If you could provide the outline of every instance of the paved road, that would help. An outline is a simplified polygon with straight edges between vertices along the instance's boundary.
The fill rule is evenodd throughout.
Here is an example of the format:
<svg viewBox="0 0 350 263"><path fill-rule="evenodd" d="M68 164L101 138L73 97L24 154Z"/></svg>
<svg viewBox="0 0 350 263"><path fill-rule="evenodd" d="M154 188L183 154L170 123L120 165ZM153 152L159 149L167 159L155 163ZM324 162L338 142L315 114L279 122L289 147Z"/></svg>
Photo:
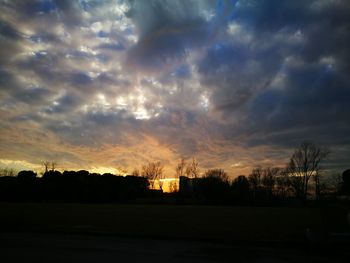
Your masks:
<svg viewBox="0 0 350 263"><path fill-rule="evenodd" d="M274 262L341 262L341 261L323 257L315 256L311 256L307 249L259 246L252 246L233 244L218 244L210 242L150 239L79 235L44 234L22 233L0 233L0 263L15 262L48 262L52 263L59 262L82 262L86 263L91 262L160 262L164 263L179 262Z"/></svg>

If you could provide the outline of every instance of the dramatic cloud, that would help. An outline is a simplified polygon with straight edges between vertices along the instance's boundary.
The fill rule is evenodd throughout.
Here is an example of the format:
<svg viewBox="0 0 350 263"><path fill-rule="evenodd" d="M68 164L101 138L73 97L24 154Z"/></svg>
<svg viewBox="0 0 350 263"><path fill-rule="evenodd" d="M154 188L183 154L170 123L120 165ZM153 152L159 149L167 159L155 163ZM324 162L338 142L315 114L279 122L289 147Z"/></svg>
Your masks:
<svg viewBox="0 0 350 263"><path fill-rule="evenodd" d="M226 169L233 175L247 173L256 165L283 165L295 147L303 140L311 140L331 148L332 154L328 162L328 168L341 170L349 165L350 129L350 52L348 46L350 42L350 4L347 0L283 1L239 0L235 1L159 0L142 1L110 0L103 1L91 0L70 1L38 0L22 0L10 1L0 0L0 133L1 153L0 164L38 168L43 160L55 160L62 169L80 169L109 170L137 168L148 161L159 160L165 163L168 177L173 176L175 164L182 156L187 158L196 157L203 169L218 167Z"/></svg>

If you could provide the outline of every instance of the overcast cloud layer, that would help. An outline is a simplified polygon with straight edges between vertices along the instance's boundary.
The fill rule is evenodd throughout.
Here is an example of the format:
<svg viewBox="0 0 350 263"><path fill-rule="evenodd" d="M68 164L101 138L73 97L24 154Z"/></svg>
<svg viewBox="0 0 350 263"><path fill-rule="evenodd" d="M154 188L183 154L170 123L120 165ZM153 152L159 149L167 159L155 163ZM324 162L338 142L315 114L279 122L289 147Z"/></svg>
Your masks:
<svg viewBox="0 0 350 263"><path fill-rule="evenodd" d="M197 157L202 168L221 167L235 175L248 172L255 165L281 165L287 161L293 149L304 140L312 140L331 149L332 153L328 162L328 168L341 170L350 165L350 50L350 2L345 0L275 1L252 0L230 1L153 0L147 1L96 0L76 1L66 0L10 1L0 0L0 164L32 167L46 160L55 160L61 169L125 168L130 171L148 161L159 160L166 165L168 176L172 176L174 164L182 157Z"/></svg>

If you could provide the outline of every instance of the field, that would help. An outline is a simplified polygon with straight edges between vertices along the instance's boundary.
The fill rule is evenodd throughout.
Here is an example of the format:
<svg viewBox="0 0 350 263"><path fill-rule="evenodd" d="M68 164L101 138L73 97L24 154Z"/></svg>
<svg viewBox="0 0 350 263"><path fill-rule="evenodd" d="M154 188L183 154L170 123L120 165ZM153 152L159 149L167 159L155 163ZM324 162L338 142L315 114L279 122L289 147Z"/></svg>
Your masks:
<svg viewBox="0 0 350 263"><path fill-rule="evenodd" d="M102 234L132 237L147 237L193 239L201 239L231 241L298 241L305 240L305 232L306 228L319 229L323 228L320 210L316 208L307 208L235 207L186 206L147 205L89 204L16 204L2 203L0 207L0 231L70 233L79 233Z"/></svg>
<svg viewBox="0 0 350 263"><path fill-rule="evenodd" d="M321 233L325 230L343 230L347 228L345 217L346 208L342 207L315 208L305 207L233 207L154 205L84 204L62 204L0 203L0 262L75 262L152 262L250 262L347 262L349 256L347 243L327 243L321 246L308 242L306 236L306 229L311 229L317 233Z"/></svg>

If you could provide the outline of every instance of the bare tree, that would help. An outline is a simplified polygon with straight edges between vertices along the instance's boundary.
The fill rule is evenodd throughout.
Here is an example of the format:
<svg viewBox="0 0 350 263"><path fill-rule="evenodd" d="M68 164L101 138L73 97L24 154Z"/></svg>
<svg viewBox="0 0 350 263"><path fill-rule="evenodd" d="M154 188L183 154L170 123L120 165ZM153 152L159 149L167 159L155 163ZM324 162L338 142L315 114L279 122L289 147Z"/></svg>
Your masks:
<svg viewBox="0 0 350 263"><path fill-rule="evenodd" d="M150 162L146 165L142 166L142 170L141 175L146 178L148 179L152 189L154 189L154 185L156 180L157 180L163 176L163 166L159 161L157 162Z"/></svg>
<svg viewBox="0 0 350 263"><path fill-rule="evenodd" d="M315 187L316 199L320 200L322 196L326 195L330 196L334 196L340 193L341 192L342 180L341 174L335 174L337 173L325 176L322 176L318 175L312 178L315 180ZM318 182L316 182L317 179Z"/></svg>
<svg viewBox="0 0 350 263"><path fill-rule="evenodd" d="M276 178L276 183L277 193L280 198L285 199L287 196L289 191L290 191L291 186L290 178L287 171L284 169L282 169Z"/></svg>
<svg viewBox="0 0 350 263"><path fill-rule="evenodd" d="M158 185L160 190L163 191L163 187L164 183L163 178L164 180L164 174L162 173L160 174L159 175L157 181L158 181Z"/></svg>
<svg viewBox="0 0 350 263"><path fill-rule="evenodd" d="M262 173L263 173L261 168L260 167L256 167L258 168L253 169L251 173L248 177L249 185L253 194L253 198L255 201L256 195L261 185L261 183Z"/></svg>
<svg viewBox="0 0 350 263"><path fill-rule="evenodd" d="M184 176L186 171L186 163L184 158L181 158L180 161L176 167L176 178L179 178L180 176Z"/></svg>
<svg viewBox="0 0 350 263"><path fill-rule="evenodd" d="M174 193L178 191L178 185L177 181L171 181L169 184L169 188L170 192Z"/></svg>
<svg viewBox="0 0 350 263"><path fill-rule="evenodd" d="M172 181L169 186L171 192L176 192L178 190L178 186L179 178L186 175L186 162L184 158L181 158L179 163L177 165L175 169L175 181Z"/></svg>
<svg viewBox="0 0 350 263"><path fill-rule="evenodd" d="M137 177L141 176L140 170L136 168L135 168L132 173L132 176L136 176Z"/></svg>
<svg viewBox="0 0 350 263"><path fill-rule="evenodd" d="M9 168L8 171L8 176L15 176L16 172L13 168Z"/></svg>
<svg viewBox="0 0 350 263"><path fill-rule="evenodd" d="M44 161L42 164L44 168L44 173L48 172L49 171L55 171L57 163L53 161L52 162L48 161Z"/></svg>
<svg viewBox="0 0 350 263"><path fill-rule="evenodd" d="M120 166L116 167L117 171L118 169L118 174L120 175L124 175L128 174L128 173L127 169Z"/></svg>
<svg viewBox="0 0 350 263"><path fill-rule="evenodd" d="M45 161L43 162L44 170L45 170L44 173L48 172L49 171L50 163L49 161Z"/></svg>
<svg viewBox="0 0 350 263"><path fill-rule="evenodd" d="M296 149L291 158L288 167L287 166L288 171L299 191L303 200L307 200L308 187L309 181L312 176L317 176L320 171L320 162L325 159L329 155L329 151L318 146L317 146L311 142L303 142L298 149Z"/></svg>
<svg viewBox="0 0 350 263"><path fill-rule="evenodd" d="M295 175L289 175L289 182L291 190L294 194L296 198L301 199L303 199L304 195L303 178L303 177Z"/></svg>
<svg viewBox="0 0 350 263"><path fill-rule="evenodd" d="M55 170L57 163L55 162L51 162L51 171L55 171Z"/></svg>
<svg viewBox="0 0 350 263"><path fill-rule="evenodd" d="M188 165L185 172L186 175L191 178L195 178L199 177L199 167L198 167L199 165L195 158L193 158L191 163L189 164Z"/></svg>
<svg viewBox="0 0 350 263"><path fill-rule="evenodd" d="M256 197L256 193L259 191L264 190L268 198L271 199L272 196L274 192L276 184L276 181L280 173L280 168L274 167L270 167L262 168L258 167L258 168L253 169L251 173L248 177L249 185L253 195L254 200Z"/></svg>
<svg viewBox="0 0 350 263"><path fill-rule="evenodd" d="M313 178L315 183L315 196L317 201L320 200L321 193L322 187L320 181L320 175L319 171L315 171L314 176L313 174Z"/></svg>
<svg viewBox="0 0 350 263"><path fill-rule="evenodd" d="M264 187L269 199L271 199L275 188L276 180L281 170L279 169L281 168L273 167L268 167L264 169L264 172L262 180L262 184Z"/></svg>
<svg viewBox="0 0 350 263"><path fill-rule="evenodd" d="M217 178L224 182L228 182L228 176L226 172L222 169L210 169L205 172L205 177L208 177Z"/></svg>
<svg viewBox="0 0 350 263"><path fill-rule="evenodd" d="M329 187L334 191L332 192L339 193L341 191L342 183L343 183L342 176L341 174L337 173L330 175L329 180L328 178L328 183Z"/></svg>
<svg viewBox="0 0 350 263"><path fill-rule="evenodd" d="M10 168L1 168L0 171L0 176L10 176L12 177L16 175L16 171L14 169Z"/></svg>

